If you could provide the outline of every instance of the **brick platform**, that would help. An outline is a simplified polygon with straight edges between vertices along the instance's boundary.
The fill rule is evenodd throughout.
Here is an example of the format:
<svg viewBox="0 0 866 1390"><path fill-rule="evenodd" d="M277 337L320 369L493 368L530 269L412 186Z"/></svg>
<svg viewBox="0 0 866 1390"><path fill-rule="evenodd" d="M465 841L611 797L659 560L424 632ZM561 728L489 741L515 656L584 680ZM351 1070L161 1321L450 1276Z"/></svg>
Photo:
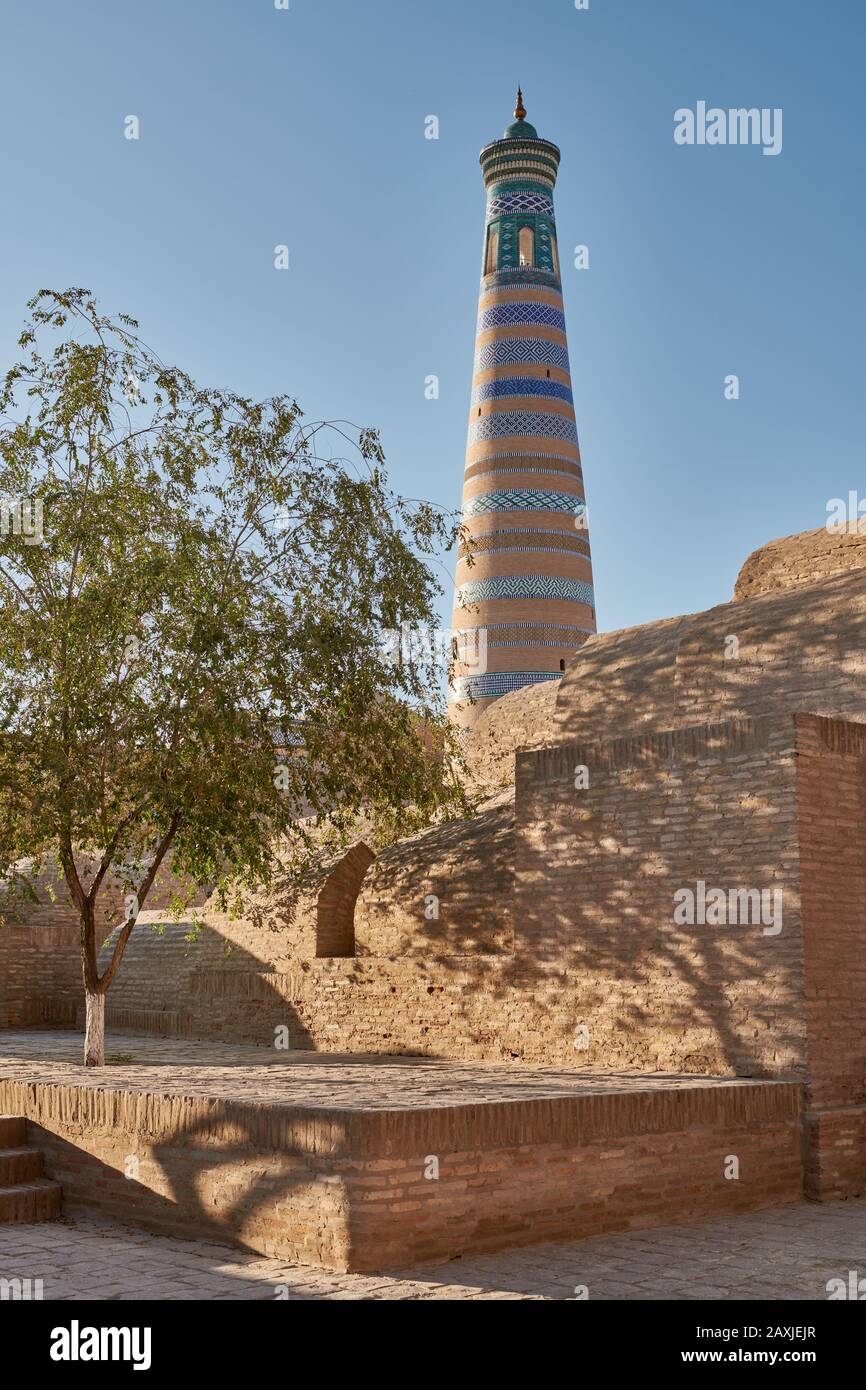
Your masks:
<svg viewBox="0 0 866 1390"><path fill-rule="evenodd" d="M803 1193L801 1086L794 1082L669 1075L603 1074L392 1057L346 1058L123 1036L108 1047L132 1055L135 1062L96 1073L81 1068L78 1034L0 1033L0 1110L27 1116L30 1139L45 1151L49 1174L63 1184L68 1210L89 1210L162 1233L236 1241L254 1251L333 1269L366 1271L547 1240L595 1235L798 1201ZM736 1158L740 1177L725 1177Z"/></svg>

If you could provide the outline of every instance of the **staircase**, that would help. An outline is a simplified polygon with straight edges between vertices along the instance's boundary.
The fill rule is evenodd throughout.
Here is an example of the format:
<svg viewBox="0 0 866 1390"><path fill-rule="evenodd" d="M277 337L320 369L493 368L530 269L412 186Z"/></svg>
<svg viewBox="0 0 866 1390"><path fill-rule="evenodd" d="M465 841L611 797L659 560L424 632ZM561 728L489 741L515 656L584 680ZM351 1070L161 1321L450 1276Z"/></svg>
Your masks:
<svg viewBox="0 0 866 1390"><path fill-rule="evenodd" d="M43 1176L44 1154L26 1143L26 1123L23 1117L0 1116L0 1224L29 1223L57 1218L61 1212L62 1190L60 1184Z"/></svg>

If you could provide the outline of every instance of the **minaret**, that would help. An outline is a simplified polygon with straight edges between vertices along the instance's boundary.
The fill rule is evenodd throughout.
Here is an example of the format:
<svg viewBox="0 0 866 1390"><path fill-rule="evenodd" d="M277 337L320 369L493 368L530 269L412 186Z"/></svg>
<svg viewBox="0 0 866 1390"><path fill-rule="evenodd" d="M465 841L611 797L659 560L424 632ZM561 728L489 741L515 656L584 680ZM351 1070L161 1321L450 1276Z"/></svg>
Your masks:
<svg viewBox="0 0 866 1390"><path fill-rule="evenodd" d="M596 628L587 517L570 378L553 202L560 152L527 122L520 88L512 124L479 155L488 199L462 506L463 522L473 539L471 567L462 548L458 559L453 627L461 633L450 698L452 720L468 730L492 699L528 684L557 679L567 659Z"/></svg>

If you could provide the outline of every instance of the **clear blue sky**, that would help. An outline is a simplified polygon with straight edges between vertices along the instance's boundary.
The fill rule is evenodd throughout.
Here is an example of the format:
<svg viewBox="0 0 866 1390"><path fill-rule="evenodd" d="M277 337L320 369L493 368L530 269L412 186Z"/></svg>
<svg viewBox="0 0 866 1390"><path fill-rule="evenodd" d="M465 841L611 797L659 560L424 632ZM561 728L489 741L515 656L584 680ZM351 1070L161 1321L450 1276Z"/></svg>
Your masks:
<svg viewBox="0 0 866 1390"><path fill-rule="evenodd" d="M607 630L723 601L745 554L767 538L823 524L827 498L866 487L864 463L864 183L866 4L859 0L593 0L583 13L569 0L292 0L288 13L263 0L4 0L0 17L5 214L0 223L0 365L10 361L26 299L40 286L86 285L106 308L138 316L148 342L202 380L261 396L282 391L296 395L311 418L342 417L381 428L393 482L402 491L457 507L461 489L484 205L477 154L509 121L516 82L522 82L530 120L563 150L556 203L575 397L588 491L599 623ZM772 159L756 148L680 148L673 141L673 112L702 100L718 105L783 108L783 153ZM567 247L589 245L591 269L571 270ZM741 400L724 400L723 377L740 375ZM141 120L140 141L124 140L123 121L131 113ZM290 246L290 271L272 268L277 243ZM440 400L424 400L424 377L440 376ZM440 140L424 140L424 117L440 120Z"/></svg>

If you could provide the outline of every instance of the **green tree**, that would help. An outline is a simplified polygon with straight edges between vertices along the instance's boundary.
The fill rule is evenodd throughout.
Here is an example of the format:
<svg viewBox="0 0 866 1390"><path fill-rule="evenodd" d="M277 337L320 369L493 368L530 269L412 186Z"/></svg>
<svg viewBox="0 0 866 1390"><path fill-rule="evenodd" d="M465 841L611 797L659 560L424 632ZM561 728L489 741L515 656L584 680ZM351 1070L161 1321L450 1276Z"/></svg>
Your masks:
<svg viewBox="0 0 866 1390"><path fill-rule="evenodd" d="M38 293L0 398L0 875L27 888L22 864L58 860L80 922L86 1014L85 1063L104 1063L104 1000L156 873L168 854L174 871L196 881L254 887L272 879L281 845L305 842L310 815L344 831L358 816L411 829L462 805L435 654L395 662L384 633L431 628L438 585L428 560L454 539L454 522L431 504L405 501L388 489L378 435L327 424L305 424L296 401L283 396L258 403L229 391L201 389L183 371L167 366L141 341L134 319L103 317L88 290ZM108 962L100 975L96 903L108 873L122 875L130 905Z"/></svg>

